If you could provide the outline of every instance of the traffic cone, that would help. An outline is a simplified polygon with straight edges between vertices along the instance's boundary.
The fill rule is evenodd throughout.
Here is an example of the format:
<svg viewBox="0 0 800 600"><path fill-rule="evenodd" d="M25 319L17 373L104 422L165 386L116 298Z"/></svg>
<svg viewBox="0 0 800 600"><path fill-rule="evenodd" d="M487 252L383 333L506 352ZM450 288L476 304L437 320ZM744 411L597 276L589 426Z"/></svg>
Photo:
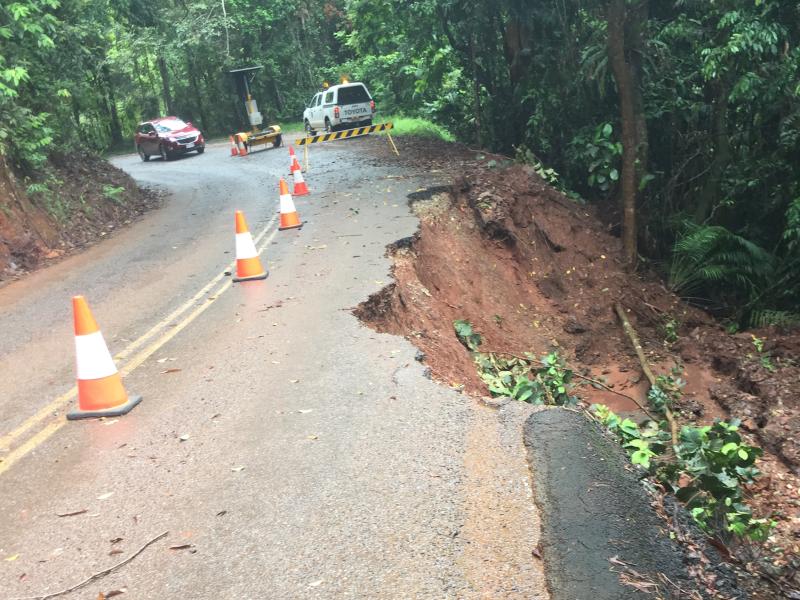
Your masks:
<svg viewBox="0 0 800 600"><path fill-rule="evenodd" d="M78 408L68 413L66 418L73 420L86 418L119 416L127 413L142 400L141 396L128 396L124 388L119 374L99 328L93 317L84 296L75 296L72 301L73 307L77 372Z"/></svg>
<svg viewBox="0 0 800 600"><path fill-rule="evenodd" d="M246 138L242 135L244 134L237 134L237 138L241 143L241 148L239 151L239 156L243 157L248 155L248 150L247 152Z"/></svg>
<svg viewBox="0 0 800 600"><path fill-rule="evenodd" d="M301 169L296 157L295 157L293 166L294 188L292 196L300 196L309 194L309 190L304 180Z"/></svg>
<svg viewBox="0 0 800 600"><path fill-rule="evenodd" d="M265 279L268 275L261 263L256 248L249 230L243 213L237 210L235 214L236 234L235 238L236 256L236 275L233 279L234 282Z"/></svg>
<svg viewBox="0 0 800 600"><path fill-rule="evenodd" d="M301 168L299 163L296 158L294 150L292 146L289 146L290 164L290 174L293 174L295 170L299 170Z"/></svg>
<svg viewBox="0 0 800 600"><path fill-rule="evenodd" d="M287 182L281 177L279 184L280 195L279 199L280 203L280 223L279 230L283 230L301 228L303 224L300 219L293 201L292 196L289 194ZM295 171L296 175L300 171Z"/></svg>
<svg viewBox="0 0 800 600"><path fill-rule="evenodd" d="M234 137L230 135L231 151L231 156L238 156L239 152L235 142L234 141Z"/></svg>

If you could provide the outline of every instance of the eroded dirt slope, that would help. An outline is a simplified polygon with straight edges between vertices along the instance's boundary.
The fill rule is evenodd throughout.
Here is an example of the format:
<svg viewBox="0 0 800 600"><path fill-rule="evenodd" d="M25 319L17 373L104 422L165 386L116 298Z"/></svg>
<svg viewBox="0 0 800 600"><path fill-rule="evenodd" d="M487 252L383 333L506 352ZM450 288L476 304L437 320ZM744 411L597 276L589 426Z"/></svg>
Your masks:
<svg viewBox="0 0 800 600"><path fill-rule="evenodd" d="M540 354L557 349L578 372L605 382L610 387L644 404L647 387L637 360L612 308L618 301L638 331L646 353L660 375L675 369L686 382L680 416L683 421L709 422L718 417L739 417L755 442L769 450L759 465L766 475L752 492L757 512L774 515L779 524L772 540L776 549L775 563L782 566L795 560L800 550L800 459L798 452L800 434L800 369L797 365L800 334L764 331L729 336L711 317L670 293L656 277L631 275L622 268L620 241L602 224L593 207L578 205L547 185L532 169L520 166L502 167L487 159L456 178L452 189L412 194L409 200L422 221L417 235L392 245L395 282L362 304L355 313L377 330L407 336L423 352L435 378L476 395L488 395L467 352L455 336L452 324L455 319L468 319L484 338L481 350ZM585 387L579 392L587 403L604 403L619 411L636 411L636 403L613 392ZM752 342L752 334L767 339L765 349L778 369L766 370ZM666 327L675 328L678 341L667 342Z"/></svg>
<svg viewBox="0 0 800 600"><path fill-rule="evenodd" d="M102 159L92 155L71 154L54 157L47 168L50 176L41 175L38 181L20 180L0 157L0 282L19 276L35 268L43 262L56 259L75 250L86 246L130 222L142 213L158 204L158 197L152 192L140 189L129 176Z"/></svg>

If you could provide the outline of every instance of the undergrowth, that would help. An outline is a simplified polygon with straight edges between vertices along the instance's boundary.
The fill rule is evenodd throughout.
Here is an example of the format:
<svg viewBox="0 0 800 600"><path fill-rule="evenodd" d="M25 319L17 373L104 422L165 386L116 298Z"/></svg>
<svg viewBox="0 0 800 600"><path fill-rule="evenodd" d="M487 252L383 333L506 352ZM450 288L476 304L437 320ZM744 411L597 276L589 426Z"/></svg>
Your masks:
<svg viewBox="0 0 800 600"><path fill-rule="evenodd" d="M452 142L456 139L451 133L442 127L430 121L420 118L413 118L397 116L388 116L379 120L382 122L393 122L393 129L389 132L393 135L402 136L413 136L437 139L448 142Z"/></svg>
<svg viewBox="0 0 800 600"><path fill-rule="evenodd" d="M577 404L578 398L574 394L573 371L567 367L564 361L557 352L552 352L539 359L529 353L519 356L490 352L479 352L478 349L482 342L482 338L467 321L458 320L453 323L458 339L471 351L481 379L487 386L491 394L496 397L508 397L521 401L537 405L571 406Z"/></svg>
<svg viewBox="0 0 800 600"><path fill-rule="evenodd" d="M766 540L776 523L772 520L755 516L746 501L746 485L753 483L760 473L754 464L763 451L743 441L739 432L739 419L717 420L711 425L700 426L682 425L674 445L669 423L666 418L648 420L642 426L627 418L622 418L603 405L593 405L589 415L607 428L620 442L633 464L640 466L651 477L684 504L697 524L707 533L725 539L735 536L756 541ZM577 385L573 383L574 372L557 352L551 352L538 359L530 353L520 356L495 352L480 352L482 337L467 320L454 321L455 333L463 345L471 352L479 374L493 396L511 398L533 404L565 406L577 405L579 399L575 392ZM681 391L685 383L677 376L680 370L677 366L671 373L659 376L647 395L652 411L663 417L681 397Z"/></svg>

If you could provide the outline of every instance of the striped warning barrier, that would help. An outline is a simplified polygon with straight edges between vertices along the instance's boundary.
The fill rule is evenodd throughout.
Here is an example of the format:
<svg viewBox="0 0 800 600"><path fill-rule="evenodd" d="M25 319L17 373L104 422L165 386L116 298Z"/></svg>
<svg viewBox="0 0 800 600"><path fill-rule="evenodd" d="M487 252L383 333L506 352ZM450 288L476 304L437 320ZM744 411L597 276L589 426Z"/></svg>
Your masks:
<svg viewBox="0 0 800 600"><path fill-rule="evenodd" d="M365 135L370 133L388 130L393 128L393 124L390 122L369 126L351 129L302 138L297 139L296 143L302 146L317 143L331 141Z"/></svg>

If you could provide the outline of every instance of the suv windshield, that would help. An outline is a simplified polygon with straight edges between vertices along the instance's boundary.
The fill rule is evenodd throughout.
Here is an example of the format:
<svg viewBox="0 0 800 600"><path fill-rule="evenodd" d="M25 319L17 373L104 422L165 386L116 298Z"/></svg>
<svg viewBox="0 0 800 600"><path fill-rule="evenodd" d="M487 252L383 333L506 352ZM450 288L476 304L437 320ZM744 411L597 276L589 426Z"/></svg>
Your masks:
<svg viewBox="0 0 800 600"><path fill-rule="evenodd" d="M353 85L346 87L340 87L338 93L338 104L352 104L369 102L370 98L366 88L362 85Z"/></svg>
<svg viewBox="0 0 800 600"><path fill-rule="evenodd" d="M186 123L179 119L173 119L169 120L165 120L154 124L157 131L161 133L165 133L182 129L188 126Z"/></svg>

